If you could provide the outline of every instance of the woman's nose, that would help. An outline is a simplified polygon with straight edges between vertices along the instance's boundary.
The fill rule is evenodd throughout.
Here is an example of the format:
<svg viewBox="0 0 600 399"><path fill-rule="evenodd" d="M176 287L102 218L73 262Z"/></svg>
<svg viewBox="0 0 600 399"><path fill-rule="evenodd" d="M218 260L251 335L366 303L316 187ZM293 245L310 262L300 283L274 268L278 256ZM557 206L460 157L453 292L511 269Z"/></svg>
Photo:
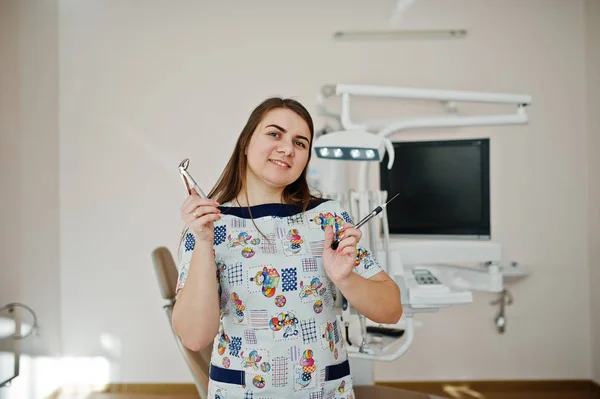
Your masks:
<svg viewBox="0 0 600 399"><path fill-rule="evenodd" d="M281 143L277 151L288 156L291 156L293 152L293 148L291 144L287 143Z"/></svg>

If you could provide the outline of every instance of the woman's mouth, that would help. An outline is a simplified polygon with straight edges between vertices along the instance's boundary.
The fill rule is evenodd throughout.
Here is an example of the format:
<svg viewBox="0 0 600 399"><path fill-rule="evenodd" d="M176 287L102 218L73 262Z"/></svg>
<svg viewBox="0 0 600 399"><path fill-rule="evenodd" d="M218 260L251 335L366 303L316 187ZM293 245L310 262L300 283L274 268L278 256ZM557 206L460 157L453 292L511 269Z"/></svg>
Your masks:
<svg viewBox="0 0 600 399"><path fill-rule="evenodd" d="M288 168L290 168L290 165L284 162L279 160L269 159L269 161L281 167Z"/></svg>

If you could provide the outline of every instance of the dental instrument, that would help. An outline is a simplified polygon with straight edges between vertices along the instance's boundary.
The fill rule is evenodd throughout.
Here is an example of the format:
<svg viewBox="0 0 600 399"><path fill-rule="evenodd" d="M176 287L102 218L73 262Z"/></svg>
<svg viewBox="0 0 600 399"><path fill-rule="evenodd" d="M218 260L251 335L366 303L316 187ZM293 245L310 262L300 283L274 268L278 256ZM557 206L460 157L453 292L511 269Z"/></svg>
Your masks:
<svg viewBox="0 0 600 399"><path fill-rule="evenodd" d="M201 189L196 182L192 177L187 170L189 163L189 159L185 158L178 166L179 172L187 191L191 196L191 190L194 188L201 197L206 198L206 195Z"/></svg>
<svg viewBox="0 0 600 399"><path fill-rule="evenodd" d="M370 213L355 225L354 228L358 229L363 225L366 223L375 216L382 212L385 207L394 199L400 194L398 193L381 206L378 206ZM332 243L331 248L335 251L338 247L340 242L341 241L336 238Z"/></svg>

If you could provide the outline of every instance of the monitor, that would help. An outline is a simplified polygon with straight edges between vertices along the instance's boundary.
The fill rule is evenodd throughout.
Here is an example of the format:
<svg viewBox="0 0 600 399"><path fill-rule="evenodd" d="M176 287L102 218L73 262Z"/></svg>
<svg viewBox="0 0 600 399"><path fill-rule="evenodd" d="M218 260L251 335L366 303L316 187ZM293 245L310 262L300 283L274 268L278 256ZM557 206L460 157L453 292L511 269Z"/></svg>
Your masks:
<svg viewBox="0 0 600 399"><path fill-rule="evenodd" d="M481 239L490 239L490 208L489 139L460 139L458 140L402 142L393 142L395 153L395 161L391 170L387 169L387 153L380 165L380 189L388 191L388 198L399 192L401 194L387 206L387 212L390 235L424 236L462 236Z"/></svg>

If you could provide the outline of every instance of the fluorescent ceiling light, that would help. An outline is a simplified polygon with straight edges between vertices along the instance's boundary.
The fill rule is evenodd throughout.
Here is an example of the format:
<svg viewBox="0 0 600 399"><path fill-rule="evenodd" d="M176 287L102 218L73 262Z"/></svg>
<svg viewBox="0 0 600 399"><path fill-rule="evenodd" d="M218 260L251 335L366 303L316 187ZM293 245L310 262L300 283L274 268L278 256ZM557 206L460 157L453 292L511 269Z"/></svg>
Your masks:
<svg viewBox="0 0 600 399"><path fill-rule="evenodd" d="M447 30L380 30L358 31L338 31L333 34L333 38L337 40L387 40L410 39L421 39L454 38L464 38L467 34L467 30L461 29L449 29Z"/></svg>

